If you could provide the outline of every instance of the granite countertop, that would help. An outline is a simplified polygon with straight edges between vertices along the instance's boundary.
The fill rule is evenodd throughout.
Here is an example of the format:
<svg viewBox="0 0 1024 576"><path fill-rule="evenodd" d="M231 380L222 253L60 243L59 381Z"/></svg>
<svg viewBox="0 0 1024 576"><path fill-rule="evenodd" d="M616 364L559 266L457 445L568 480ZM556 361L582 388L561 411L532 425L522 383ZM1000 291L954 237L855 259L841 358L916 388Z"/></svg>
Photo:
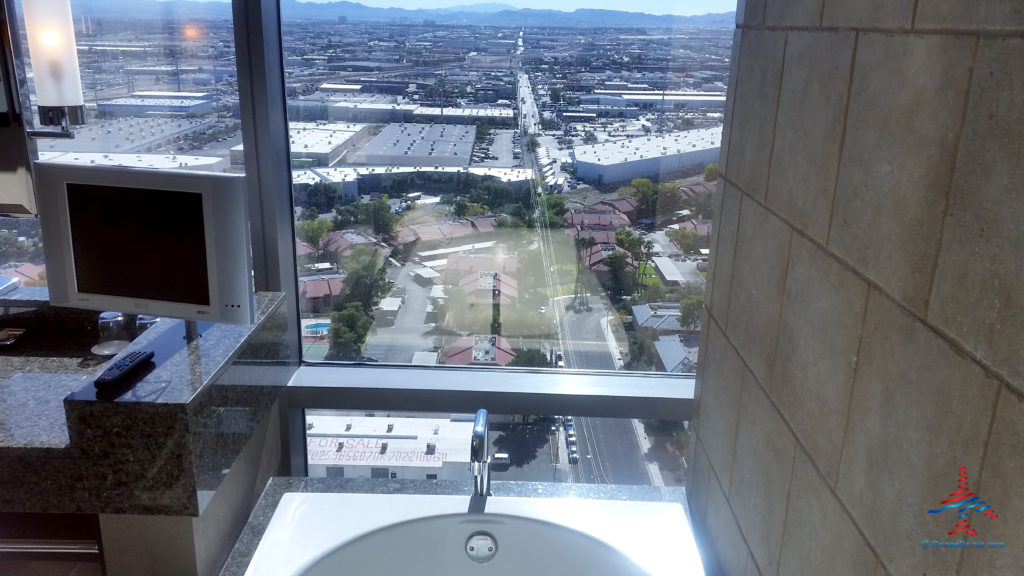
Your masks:
<svg viewBox="0 0 1024 576"><path fill-rule="evenodd" d="M280 294L259 292L256 296L256 319L254 326L199 323L203 337L186 345L183 339L184 321L165 318L134 340L128 348L117 356L97 356L89 351L96 342L96 312L46 307L0 316L0 328L26 328L26 333L14 344L0 349L0 451L10 448L65 448L70 444L64 399L95 400L96 394L92 382L111 362L133 350L152 349L156 351L155 370L145 376L131 391L116 399L116 402L188 403L206 383L214 379L230 360L232 354L259 323L280 304Z"/></svg>
<svg viewBox="0 0 1024 576"><path fill-rule="evenodd" d="M473 481L469 478L463 481L427 480L348 479L340 478L293 478L284 477L270 479L219 576L243 576L283 495L287 493L327 493L469 495L473 493ZM492 496L535 498L575 498L601 500L668 502L681 504L688 515L684 488L668 487L532 482L516 482L496 481L491 484Z"/></svg>

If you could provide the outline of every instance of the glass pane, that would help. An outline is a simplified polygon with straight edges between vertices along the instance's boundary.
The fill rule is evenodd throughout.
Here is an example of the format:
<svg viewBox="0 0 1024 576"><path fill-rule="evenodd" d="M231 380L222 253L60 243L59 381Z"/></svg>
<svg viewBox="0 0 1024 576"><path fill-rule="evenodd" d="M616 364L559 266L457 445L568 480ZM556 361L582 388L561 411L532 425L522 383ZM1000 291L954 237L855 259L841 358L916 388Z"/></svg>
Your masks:
<svg viewBox="0 0 1024 576"><path fill-rule="evenodd" d="M75 138L40 138L36 141L39 159L89 164L222 172L243 171L237 80L230 2L205 2L200 10L185 2L164 2L141 5L127 0L98 3L77 1L72 7L72 20L77 51L85 113L84 124L71 126ZM25 116L29 125L39 130L56 130L54 126L42 126L39 116L40 92L51 69L34 70L24 14L19 3L19 38L28 82L23 87L33 111Z"/></svg>
<svg viewBox="0 0 1024 576"><path fill-rule="evenodd" d="M492 480L672 486L683 486L685 475L684 457L689 433L688 422L561 416L505 415L490 414L488 420L488 453L492 459ZM470 449L474 414L408 413L370 411L306 410L306 439L309 477L376 478L470 480Z"/></svg>
<svg viewBox="0 0 1024 576"><path fill-rule="evenodd" d="M46 286L46 280L40 228L38 220L29 218L0 218L0 297L20 286ZM15 283L10 282L10 278L17 279Z"/></svg>
<svg viewBox="0 0 1024 576"><path fill-rule="evenodd" d="M401 23L347 19L325 9L319 16L284 6L283 27L304 354L305 360L679 372L694 373L711 230L712 206L732 38L731 27L658 29L550 28L492 25L484 15L457 25L447 19Z"/></svg>

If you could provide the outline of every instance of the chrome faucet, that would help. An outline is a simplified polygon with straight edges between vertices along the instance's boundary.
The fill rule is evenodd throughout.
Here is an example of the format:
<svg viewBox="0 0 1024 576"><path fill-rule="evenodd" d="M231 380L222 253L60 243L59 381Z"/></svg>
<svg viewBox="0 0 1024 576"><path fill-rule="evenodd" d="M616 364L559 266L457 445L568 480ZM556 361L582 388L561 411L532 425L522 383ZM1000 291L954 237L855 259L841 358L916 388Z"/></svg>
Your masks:
<svg viewBox="0 0 1024 576"><path fill-rule="evenodd" d="M474 479L474 495L486 497L490 492L490 461L487 422L488 412L484 409L479 409L476 414L473 427L470 459L471 469Z"/></svg>

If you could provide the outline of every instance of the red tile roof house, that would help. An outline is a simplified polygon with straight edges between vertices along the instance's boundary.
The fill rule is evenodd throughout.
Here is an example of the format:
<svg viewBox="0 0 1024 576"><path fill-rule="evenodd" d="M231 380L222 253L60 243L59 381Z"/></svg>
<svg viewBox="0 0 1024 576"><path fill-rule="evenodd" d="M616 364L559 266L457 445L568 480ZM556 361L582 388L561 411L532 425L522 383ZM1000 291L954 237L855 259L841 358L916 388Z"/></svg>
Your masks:
<svg viewBox="0 0 1024 576"><path fill-rule="evenodd" d="M339 274L326 277L299 278L300 312L305 313L319 314L332 312L335 300L344 294L343 276Z"/></svg>
<svg viewBox="0 0 1024 576"><path fill-rule="evenodd" d="M448 255L446 267L446 272L457 272L459 280L469 272L495 272L511 274L517 270L518 262L516 256L509 256L490 254L477 254L460 252Z"/></svg>
<svg viewBox="0 0 1024 576"><path fill-rule="evenodd" d="M576 238L592 238L596 244L614 244L615 240L615 233L617 229L611 228L589 228L578 227L574 228L565 228L566 233Z"/></svg>
<svg viewBox="0 0 1024 576"><path fill-rule="evenodd" d="M622 197L613 199L600 201L593 204L588 208L595 210L604 210L611 209L619 212L628 218L631 222L635 222L637 203L636 199L629 197Z"/></svg>
<svg viewBox="0 0 1024 576"><path fill-rule="evenodd" d="M632 269L636 269L636 264L630 254L622 248L611 244L599 244L585 249L583 256L583 262L588 269L596 273L606 273L610 271L604 261L607 256L614 252L619 252L624 254L626 258L627 268Z"/></svg>
<svg viewBox="0 0 1024 576"><path fill-rule="evenodd" d="M513 303L518 297L518 289L516 280L505 274L483 271L469 274L463 277L459 283L459 288L466 296L466 303L471 305L480 304L492 305L496 304L507 305Z"/></svg>
<svg viewBox="0 0 1024 576"><path fill-rule="evenodd" d="M445 363L449 365L489 365L506 366L517 356L508 342L500 336L494 335L469 335L454 342L448 348Z"/></svg>
<svg viewBox="0 0 1024 576"><path fill-rule="evenodd" d="M296 253L298 257L307 256L315 256L316 250L311 246L309 244L297 239L296 240Z"/></svg>
<svg viewBox="0 0 1024 576"><path fill-rule="evenodd" d="M712 230L712 221L704 219L702 220L692 220L679 224L679 229L687 229L693 231L700 237L710 238Z"/></svg>
<svg viewBox="0 0 1024 576"><path fill-rule="evenodd" d="M716 186L716 182L699 182L678 187L679 192L687 199L695 197L697 194L702 192L713 193Z"/></svg>
<svg viewBox="0 0 1024 576"><path fill-rule="evenodd" d="M567 210L564 216L565 227L601 227L620 228L629 227L631 224L628 218L623 214L616 210Z"/></svg>
<svg viewBox="0 0 1024 576"><path fill-rule="evenodd" d="M30 263L23 263L8 274L8 276L20 278L24 281L38 281L43 278L46 267Z"/></svg>
<svg viewBox="0 0 1024 576"><path fill-rule="evenodd" d="M437 224L424 224L401 228L396 230L393 236L392 244L404 252L409 253L414 249L423 250L451 244L452 240L484 232L480 227L487 228L489 223L485 221L479 224L466 220L454 222L448 222Z"/></svg>

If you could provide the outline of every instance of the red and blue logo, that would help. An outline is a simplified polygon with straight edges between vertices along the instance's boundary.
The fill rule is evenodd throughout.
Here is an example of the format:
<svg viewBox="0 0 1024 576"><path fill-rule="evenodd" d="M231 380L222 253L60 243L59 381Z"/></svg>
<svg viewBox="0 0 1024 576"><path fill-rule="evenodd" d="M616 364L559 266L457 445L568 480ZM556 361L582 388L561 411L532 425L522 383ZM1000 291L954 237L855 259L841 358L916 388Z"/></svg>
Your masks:
<svg viewBox="0 0 1024 576"><path fill-rule="evenodd" d="M959 521L948 535L963 533L964 537L977 536L978 532L973 529L968 521L968 515L971 510L983 513L984 518L994 519L998 517L993 508L989 506L969 489L966 468L961 465L958 477L958 489L949 494L948 498L940 502L940 507L935 510L928 510L928 514L937 514L952 509L958 509L958 517Z"/></svg>

